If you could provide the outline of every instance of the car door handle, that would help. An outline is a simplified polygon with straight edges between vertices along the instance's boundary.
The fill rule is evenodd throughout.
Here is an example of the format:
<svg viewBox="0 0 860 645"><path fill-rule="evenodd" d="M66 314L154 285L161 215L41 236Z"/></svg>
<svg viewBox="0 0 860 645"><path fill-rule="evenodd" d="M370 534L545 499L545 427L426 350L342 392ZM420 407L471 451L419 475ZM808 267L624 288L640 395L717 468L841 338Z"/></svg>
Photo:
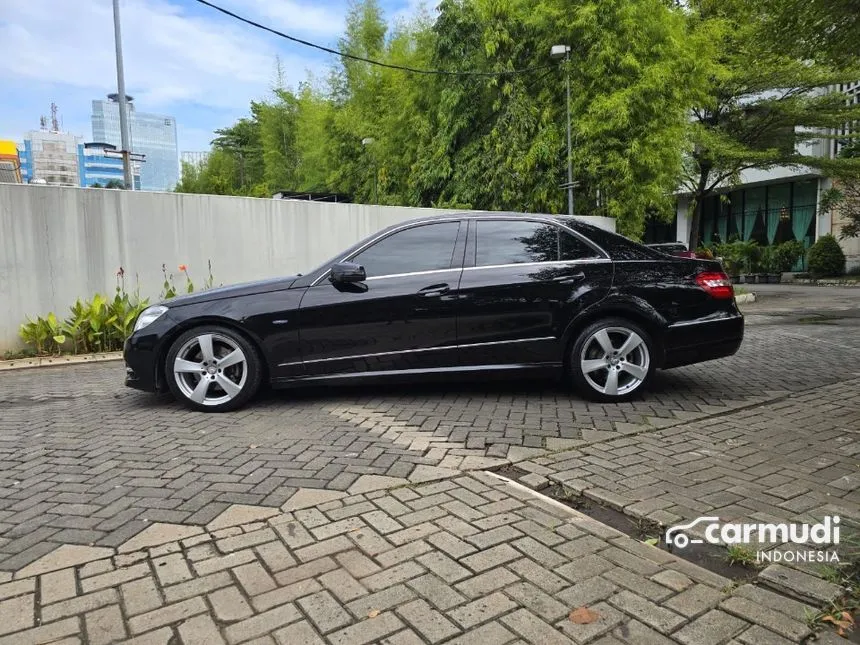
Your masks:
<svg viewBox="0 0 860 645"><path fill-rule="evenodd" d="M441 296L449 292L450 288L448 284L441 284L429 286L418 291L418 295L425 297L436 297Z"/></svg>
<svg viewBox="0 0 860 645"><path fill-rule="evenodd" d="M574 274L558 276L552 279L555 282L565 284L572 284L584 279L585 277L584 272L579 272Z"/></svg>

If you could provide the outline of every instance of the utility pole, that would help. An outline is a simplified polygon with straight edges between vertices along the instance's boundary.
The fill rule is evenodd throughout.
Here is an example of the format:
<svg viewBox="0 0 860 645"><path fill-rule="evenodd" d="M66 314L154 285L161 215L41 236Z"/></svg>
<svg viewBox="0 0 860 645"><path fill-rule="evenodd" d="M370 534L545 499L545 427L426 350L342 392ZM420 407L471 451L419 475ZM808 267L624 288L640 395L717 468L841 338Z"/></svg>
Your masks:
<svg viewBox="0 0 860 645"><path fill-rule="evenodd" d="M572 144L571 121L571 101L570 78L570 61L571 47L568 45L556 45L551 48L551 58L555 59L564 58L564 68L566 83L567 136L567 181L566 185L568 196L568 214L572 217L574 214L574 186L572 164Z"/></svg>
<svg viewBox="0 0 860 645"><path fill-rule="evenodd" d="M121 141L125 189L134 190L134 184L130 156L130 140L128 126L127 104L125 87L119 6L119 0L113 0L113 10L116 56L117 79L118 89L118 101L120 121Z"/></svg>

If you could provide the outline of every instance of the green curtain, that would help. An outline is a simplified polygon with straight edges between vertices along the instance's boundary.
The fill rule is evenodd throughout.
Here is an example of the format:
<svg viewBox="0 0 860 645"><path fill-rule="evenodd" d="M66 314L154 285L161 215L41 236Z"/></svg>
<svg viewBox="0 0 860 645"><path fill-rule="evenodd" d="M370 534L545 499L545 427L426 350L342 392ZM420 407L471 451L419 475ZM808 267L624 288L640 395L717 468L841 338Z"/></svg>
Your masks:
<svg viewBox="0 0 860 645"><path fill-rule="evenodd" d="M779 213L776 210L772 209L767 212L767 233L769 245L773 245L780 221Z"/></svg>
<svg viewBox="0 0 860 645"><path fill-rule="evenodd" d="M793 210L792 215L792 231L796 239L805 243L809 227L814 217L815 211L815 206L801 206Z"/></svg>
<svg viewBox="0 0 860 645"><path fill-rule="evenodd" d="M737 232L739 236L743 237L743 223L744 219L743 200L743 191L737 191L730 194L730 211L734 224L734 228Z"/></svg>
<svg viewBox="0 0 860 645"><path fill-rule="evenodd" d="M764 210L765 204L765 187L758 187L746 191L746 201L744 211L744 216L743 239L748 241L751 237L760 213ZM770 230L770 219L768 218L767 222L769 242L772 243L776 233L776 228L774 228L772 236Z"/></svg>

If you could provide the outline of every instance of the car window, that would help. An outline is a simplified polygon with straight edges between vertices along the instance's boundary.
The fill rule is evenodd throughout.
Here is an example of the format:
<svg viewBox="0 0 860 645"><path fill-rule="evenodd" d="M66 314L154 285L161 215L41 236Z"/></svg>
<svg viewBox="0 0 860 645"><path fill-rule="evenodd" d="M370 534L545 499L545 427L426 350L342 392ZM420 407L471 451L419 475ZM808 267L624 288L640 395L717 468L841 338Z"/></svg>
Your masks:
<svg viewBox="0 0 860 645"><path fill-rule="evenodd" d="M450 268L460 222L444 222L413 227L393 234L376 243L353 257L351 261L364 266L368 278L372 277L444 269Z"/></svg>
<svg viewBox="0 0 860 645"><path fill-rule="evenodd" d="M476 266L487 266L526 263L557 261L559 256L559 228L555 225L524 220L478 220L476 240Z"/></svg>
<svg viewBox="0 0 860 645"><path fill-rule="evenodd" d="M560 230L560 238L559 242L560 258L563 261L571 261L594 258L600 257L599 253L592 247L574 235L563 230Z"/></svg>

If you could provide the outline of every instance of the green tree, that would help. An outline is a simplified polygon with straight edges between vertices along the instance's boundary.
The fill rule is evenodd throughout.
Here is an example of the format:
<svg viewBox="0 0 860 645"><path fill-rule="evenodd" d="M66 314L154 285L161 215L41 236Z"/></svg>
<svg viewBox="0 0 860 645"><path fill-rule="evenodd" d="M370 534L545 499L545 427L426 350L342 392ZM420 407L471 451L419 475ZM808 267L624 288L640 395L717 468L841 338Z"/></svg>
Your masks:
<svg viewBox="0 0 860 645"><path fill-rule="evenodd" d="M753 168L768 169L780 166L809 166L827 172L853 172L858 166L854 160L832 159L803 152L799 145L829 135L825 133L860 117L860 106L848 104L843 94L828 89L834 85L860 78L860 69L841 68L827 63L799 59L790 51L776 50L761 36L767 17L758 3L741 0L690 0L688 12L691 39L700 51L707 52L704 76L707 82L706 91L693 107L692 148L687 159L684 185L693 197L689 244L694 249L698 244L703 201L718 189L739 181L742 171Z"/></svg>
<svg viewBox="0 0 860 645"><path fill-rule="evenodd" d="M111 179L105 184L105 188L110 189L124 189L125 185L124 181L116 179Z"/></svg>

